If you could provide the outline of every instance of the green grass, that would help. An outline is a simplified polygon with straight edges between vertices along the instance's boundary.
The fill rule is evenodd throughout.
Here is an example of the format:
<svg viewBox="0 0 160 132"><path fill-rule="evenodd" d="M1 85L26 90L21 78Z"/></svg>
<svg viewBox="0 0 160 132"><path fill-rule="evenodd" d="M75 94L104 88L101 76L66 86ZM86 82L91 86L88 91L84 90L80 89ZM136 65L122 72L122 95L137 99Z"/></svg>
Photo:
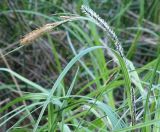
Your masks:
<svg viewBox="0 0 160 132"><path fill-rule="evenodd" d="M86 132L98 131L107 132L112 131L117 132L136 131L151 132L149 131L160 132L160 99L159 95L160 83L160 54L160 25L160 11L159 7L160 3L158 0L141 0L143 1L133 0L108 1L84 0L75 1L63 0L34 1L22 0L9 1L1 0L0 4L0 43L1 47L0 51L3 55L0 56L0 131L23 132L51 132L55 131L70 132ZM70 16L72 15L80 16L75 20L66 22L40 37L29 45L19 47L19 41L24 35L41 26L62 20L61 16ZM114 45L114 39L95 22L81 11L81 5L84 3L89 6L110 25L120 41L127 59L124 59ZM133 87L134 93L131 92ZM136 116L136 121L133 120Z"/></svg>

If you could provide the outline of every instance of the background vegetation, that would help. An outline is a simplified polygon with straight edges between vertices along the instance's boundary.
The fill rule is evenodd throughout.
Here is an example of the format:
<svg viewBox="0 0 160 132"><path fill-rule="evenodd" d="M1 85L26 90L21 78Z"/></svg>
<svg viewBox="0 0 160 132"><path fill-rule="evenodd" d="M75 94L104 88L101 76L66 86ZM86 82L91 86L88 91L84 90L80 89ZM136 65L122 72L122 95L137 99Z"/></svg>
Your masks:
<svg viewBox="0 0 160 132"><path fill-rule="evenodd" d="M62 131L66 132L73 131L77 132L90 131L127 131L160 132L160 126L160 72L160 1L158 0L64 0L1 0L0 3L0 101L0 132L10 131L17 132L23 132L38 131L42 132L49 131ZM82 13L81 8L82 4L88 5L110 25L115 32L123 46L125 55L130 61L131 70L132 78L126 74L126 67L122 58L118 55L111 39L103 30ZM65 23L55 28L30 44L23 47L16 51L11 52L20 46L19 41L24 35L48 23L58 22L62 19L60 16L73 16L84 16L75 21ZM134 89L134 102L129 102L127 93L131 85ZM130 112L130 105L137 109L135 113ZM136 122L132 122L133 116L136 117Z"/></svg>

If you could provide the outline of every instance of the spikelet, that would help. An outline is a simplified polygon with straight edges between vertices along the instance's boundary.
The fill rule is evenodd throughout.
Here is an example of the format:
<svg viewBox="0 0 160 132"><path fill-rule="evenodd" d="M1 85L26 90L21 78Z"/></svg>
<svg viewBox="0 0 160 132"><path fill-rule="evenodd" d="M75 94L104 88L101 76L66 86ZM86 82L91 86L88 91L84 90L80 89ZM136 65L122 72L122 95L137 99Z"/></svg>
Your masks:
<svg viewBox="0 0 160 132"><path fill-rule="evenodd" d="M58 22L52 23L47 24L35 30L34 30L31 32L27 34L21 39L19 41L21 45L25 45L29 44L35 40L40 37L45 33L49 32L54 28L64 23L79 19L79 17L77 16L61 16L59 17L63 19L63 20Z"/></svg>
<svg viewBox="0 0 160 132"><path fill-rule="evenodd" d="M115 33L114 32L107 23L108 22L106 22L97 14L91 9L88 7L84 5L83 4L81 8L84 13L89 17L98 25L105 31L106 31L115 43L115 45L116 49L122 58L125 58L123 51L123 49L120 42L119 41Z"/></svg>
<svg viewBox="0 0 160 132"><path fill-rule="evenodd" d="M27 34L21 39L20 38L20 43L21 45L25 45L29 44L41 36L45 33L49 32L55 27L63 23L61 22L54 22L56 23L52 23L44 25L44 26L39 28L39 29L34 30L31 32Z"/></svg>
<svg viewBox="0 0 160 132"><path fill-rule="evenodd" d="M107 32L114 42L116 49L119 54L123 59L126 65L128 72L130 78L131 75L129 71L130 71L129 59L128 61L123 52L123 49L119 40L118 39L118 38L114 32L107 23L108 22L106 22L97 14L91 9L88 7L84 5L83 4L81 8L84 13L89 17L98 25L105 31ZM135 118L136 113L135 100L134 90L132 86L130 90L131 96L131 101L133 105L132 108L131 107L133 114L134 112L132 119L132 124L136 123Z"/></svg>

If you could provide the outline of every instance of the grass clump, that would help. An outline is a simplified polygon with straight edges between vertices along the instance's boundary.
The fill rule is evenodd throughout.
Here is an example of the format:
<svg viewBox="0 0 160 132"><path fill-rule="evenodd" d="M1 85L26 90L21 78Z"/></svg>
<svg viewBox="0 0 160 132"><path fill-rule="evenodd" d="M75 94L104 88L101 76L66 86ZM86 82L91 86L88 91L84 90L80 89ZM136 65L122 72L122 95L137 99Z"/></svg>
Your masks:
<svg viewBox="0 0 160 132"><path fill-rule="evenodd" d="M1 96L0 101L0 131L38 131L43 132L47 131L51 132L56 131L105 131L142 131L146 132L154 131L159 132L159 81L159 64L160 60L159 49L159 25L158 15L159 9L156 5L160 4L160 1L149 2L145 6L146 0L138 1L95 1L92 2L88 1L54 1L2 1L0 7L0 30L1 55L0 62L0 92ZM83 12L88 16L84 17ZM38 25L45 25L41 27Z"/></svg>

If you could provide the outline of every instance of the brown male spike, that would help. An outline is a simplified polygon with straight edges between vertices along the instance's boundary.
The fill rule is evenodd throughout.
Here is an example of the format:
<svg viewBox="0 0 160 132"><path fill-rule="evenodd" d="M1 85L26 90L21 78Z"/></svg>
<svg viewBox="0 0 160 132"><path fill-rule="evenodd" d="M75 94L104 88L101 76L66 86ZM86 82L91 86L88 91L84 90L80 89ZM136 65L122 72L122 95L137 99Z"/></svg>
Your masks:
<svg viewBox="0 0 160 132"><path fill-rule="evenodd" d="M59 25L63 23L61 22L54 22L56 23L52 23L44 25L44 26L32 31L33 32L31 32L27 34L21 39L20 38L20 43L21 45L25 45L29 44L34 41L45 33L49 32L54 28Z"/></svg>
<svg viewBox="0 0 160 132"><path fill-rule="evenodd" d="M80 17L72 16L62 16L59 18L63 18L64 20L57 22L47 24L35 30L34 30L31 32L27 34L19 41L21 45L25 45L29 44L34 41L45 33L49 32L54 28L64 23L78 19Z"/></svg>

